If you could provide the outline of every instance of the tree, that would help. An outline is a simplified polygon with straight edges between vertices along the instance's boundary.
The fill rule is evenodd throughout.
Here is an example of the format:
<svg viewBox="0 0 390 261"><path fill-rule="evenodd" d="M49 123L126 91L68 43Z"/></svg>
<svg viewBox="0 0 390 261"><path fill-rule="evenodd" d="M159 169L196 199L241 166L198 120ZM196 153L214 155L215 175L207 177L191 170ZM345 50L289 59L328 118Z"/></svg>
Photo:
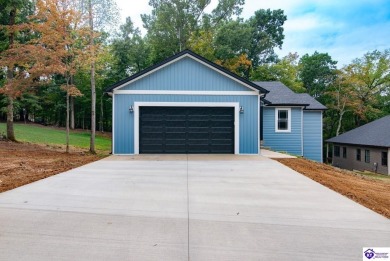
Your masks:
<svg viewBox="0 0 390 261"><path fill-rule="evenodd" d="M26 71L19 66L18 68L18 61L14 58L17 57L18 40L23 40L18 37L16 27L17 24L25 21L26 15L30 13L32 9L32 3L26 0L13 0L9 1L5 0L0 0L0 5L4 8L1 13L1 22L7 26L1 26L0 38L3 38L1 42L0 51L2 51L2 56L0 60L0 67L2 67L5 72L5 80L0 92L5 94L7 99L7 140L16 141L13 124L14 118L14 99L21 95L23 86L22 82L26 83L27 81L25 75ZM16 75L20 76L15 78ZM25 66L29 66L26 63Z"/></svg>
<svg viewBox="0 0 390 261"><path fill-rule="evenodd" d="M331 99L328 99L329 102L327 104L328 109L336 111L338 116L337 119L337 126L335 135L338 136L342 128L343 124L344 115L349 112L353 112L357 108L358 104L357 98L356 94L353 89L351 80L345 72L345 67L342 71L338 71L337 78L332 86L329 87L325 94L329 95Z"/></svg>
<svg viewBox="0 0 390 261"><path fill-rule="evenodd" d="M151 0L148 4L154 8L149 16L145 14L141 15L144 25L147 30L147 38L151 47L151 54L153 63L160 61L163 59L189 47L189 39L193 33L201 29L202 23L209 27L211 22L214 27L223 22L230 19L231 15L240 15L244 0L220 0L216 8L209 14L204 13L206 8L210 3L210 0L197 0L193 1L183 0Z"/></svg>
<svg viewBox="0 0 390 261"><path fill-rule="evenodd" d="M381 52L376 50L365 54L362 58L357 58L349 65L344 69L346 77L347 77L357 97L359 106L355 109L356 121L358 127L361 123L370 119L375 119L381 114L381 110L384 105L378 103L385 97L389 97L390 89L390 48Z"/></svg>
<svg viewBox="0 0 390 261"><path fill-rule="evenodd" d="M307 91L311 95L316 98L321 98L322 94L325 92L327 87L335 80L336 72L336 67L337 61L332 60L331 56L326 53L318 53L316 50L313 55L306 54L300 59L299 64L299 77Z"/></svg>
<svg viewBox="0 0 390 261"><path fill-rule="evenodd" d="M248 55L250 59L255 67L261 64L266 62L275 61L276 56L274 52L274 48L281 48L283 43L284 37L284 31L283 27L284 23L287 19L286 15L284 15L284 11L280 9L274 10L266 9L260 9L250 18L248 22L250 27L252 31L250 37L250 46Z"/></svg>
<svg viewBox="0 0 390 261"><path fill-rule="evenodd" d="M114 1L110 0L89 0L86 9L83 0L81 0L80 9L82 14L84 14L88 17L89 33L89 41L90 63L90 75L91 97L91 126L90 149L90 153L96 153L95 148L96 124L96 90L95 67L97 52L99 50L99 46L96 46L99 35L95 30L102 30L112 25L116 22L118 15L118 10L116 5Z"/></svg>
<svg viewBox="0 0 390 261"><path fill-rule="evenodd" d="M247 66L242 76L246 78L250 77L252 67L257 67L261 64L267 62L274 62L277 60L274 52L274 48L282 46L284 37L283 32L283 25L286 19L286 17L282 10L269 10L259 9L252 17L245 21L241 19L237 19L234 21L228 21L217 28L215 35L215 56L220 60L231 59L243 55L247 56L247 59L251 62L251 66Z"/></svg>
<svg viewBox="0 0 390 261"><path fill-rule="evenodd" d="M289 53L289 54L276 63L269 63L263 64L257 67L254 71L252 77L253 80L272 81L280 81L294 91L300 93L305 92L305 88L303 87L303 83L299 80L298 75L298 59L299 57L297 53Z"/></svg>
<svg viewBox="0 0 390 261"><path fill-rule="evenodd" d="M118 81L132 74L140 71L150 65L149 58L150 53L150 49L141 35L139 28L134 28L133 22L132 22L130 17L126 17L126 23L120 26L120 31L117 36L113 41L111 47L112 54L115 60L114 64L114 68L115 75L111 75Z"/></svg>
<svg viewBox="0 0 390 261"><path fill-rule="evenodd" d="M216 60L215 53L215 49L213 41L214 41L214 36L213 31L209 28L207 29L203 29L192 33L188 42L189 49L211 61L212 61Z"/></svg>
<svg viewBox="0 0 390 261"><path fill-rule="evenodd" d="M61 89L66 92L66 152L69 152L69 127L70 115L69 116L70 107L69 98L82 95L73 82L74 76L83 59L79 58L83 55L85 44L83 40L86 31L79 27L81 23L81 15L74 10L73 2L70 0L37 0L36 5L37 10L34 15L30 17L31 23L27 26L40 37L29 41L29 46L40 48L41 53L29 53L33 60L38 60L38 57L45 57L44 69L40 70L40 75L49 80L54 80L56 75L61 75L65 83L61 85ZM36 63L33 68L39 68L43 64Z"/></svg>

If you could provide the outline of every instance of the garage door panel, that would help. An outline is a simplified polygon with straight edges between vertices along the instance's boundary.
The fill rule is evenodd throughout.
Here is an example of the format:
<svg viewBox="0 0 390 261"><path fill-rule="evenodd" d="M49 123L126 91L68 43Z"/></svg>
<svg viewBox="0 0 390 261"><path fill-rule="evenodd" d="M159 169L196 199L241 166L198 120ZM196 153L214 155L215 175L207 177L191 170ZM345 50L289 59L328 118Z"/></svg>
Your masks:
<svg viewBox="0 0 390 261"><path fill-rule="evenodd" d="M162 123L165 127L169 128L170 127L176 128L181 127L185 128L187 123L186 122L185 120L167 120Z"/></svg>
<svg viewBox="0 0 390 261"><path fill-rule="evenodd" d="M173 139L180 139L185 140L187 136L188 135L184 132L174 132L170 133L165 133L165 138L166 140Z"/></svg>
<svg viewBox="0 0 390 261"><path fill-rule="evenodd" d="M186 139L166 139L165 141L165 145L181 145L185 146Z"/></svg>
<svg viewBox="0 0 390 261"><path fill-rule="evenodd" d="M140 112L139 149L140 153L234 153L234 108L215 107L217 108L206 107L141 107Z"/></svg>

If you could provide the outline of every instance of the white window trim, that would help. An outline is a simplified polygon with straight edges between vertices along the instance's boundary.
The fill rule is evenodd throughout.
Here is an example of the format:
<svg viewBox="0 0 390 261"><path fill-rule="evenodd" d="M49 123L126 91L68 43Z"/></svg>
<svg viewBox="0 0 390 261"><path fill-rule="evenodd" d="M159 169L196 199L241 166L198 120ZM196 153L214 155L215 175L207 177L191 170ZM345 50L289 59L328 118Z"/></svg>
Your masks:
<svg viewBox="0 0 390 261"><path fill-rule="evenodd" d="M276 107L275 110L275 132L280 133L287 133L291 132L291 108L281 107ZM278 127L278 112L281 110L287 110L288 112L288 126L287 130L279 130Z"/></svg>
<svg viewBox="0 0 390 261"><path fill-rule="evenodd" d="M152 107L156 106L165 107L234 107L235 112L234 115L234 130L235 134L234 139L234 154L239 154L239 115L240 117L239 108L239 103L226 103L204 102L196 102L192 103L184 102L134 102L134 107L133 105L134 111L134 154L139 154L139 108L148 106Z"/></svg>

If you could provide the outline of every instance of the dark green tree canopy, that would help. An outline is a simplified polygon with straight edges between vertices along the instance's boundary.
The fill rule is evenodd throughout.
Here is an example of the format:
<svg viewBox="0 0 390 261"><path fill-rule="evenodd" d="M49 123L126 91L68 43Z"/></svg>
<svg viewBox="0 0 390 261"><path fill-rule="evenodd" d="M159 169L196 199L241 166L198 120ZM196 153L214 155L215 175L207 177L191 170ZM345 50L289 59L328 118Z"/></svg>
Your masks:
<svg viewBox="0 0 390 261"><path fill-rule="evenodd" d="M319 99L328 86L335 80L336 74L336 67L337 61L332 60L331 56L326 53L320 53L316 51L311 55L307 54L303 55L299 62L299 77L307 91L311 95Z"/></svg>
<svg viewBox="0 0 390 261"><path fill-rule="evenodd" d="M280 9L276 10L265 9L260 9L250 18L248 22L252 30L251 35L251 43L248 55L252 62L253 66L257 66L265 62L275 61L276 57L274 52L274 48L281 48L283 43L284 37L284 31L283 27L284 23L287 19L287 15L284 15L284 11Z"/></svg>
<svg viewBox="0 0 390 261"><path fill-rule="evenodd" d="M139 29L134 27L134 25L130 17L126 17L126 23L121 25L116 37L113 41L111 45L112 54L114 59L113 70L114 74L110 76L113 77L117 81L118 81L127 77L132 74L140 71L145 68L150 64L148 58L150 54L150 49L141 34Z"/></svg>
<svg viewBox="0 0 390 261"><path fill-rule="evenodd" d="M210 0L151 0L148 4L153 7L151 15L145 14L141 15L142 20L147 31L147 38L150 44L152 55L152 61L157 62L165 58L189 47L188 42L192 34L201 28L204 23L207 27L216 26L220 23L229 19L234 15L239 15L241 12L241 7L244 3L244 0L220 0L218 6L209 14L204 13L206 8L210 3Z"/></svg>

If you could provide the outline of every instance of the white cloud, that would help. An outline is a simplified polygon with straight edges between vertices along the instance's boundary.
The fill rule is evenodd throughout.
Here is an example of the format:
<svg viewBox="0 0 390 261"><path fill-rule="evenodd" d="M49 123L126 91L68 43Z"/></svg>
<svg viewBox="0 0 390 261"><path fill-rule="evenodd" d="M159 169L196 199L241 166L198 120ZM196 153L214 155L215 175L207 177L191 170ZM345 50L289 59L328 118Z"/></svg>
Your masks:
<svg viewBox="0 0 390 261"><path fill-rule="evenodd" d="M372 21L380 17L388 17L388 8L387 0L355 0L352 4L350 1L330 0L274 0L270 1L250 0L246 0L242 15L246 19L254 15L255 10L264 9L282 9L287 16L287 20L284 26L285 38L282 50L276 50L280 57L291 52L298 52L299 56L307 53L311 54L316 51L329 53L333 59L339 61L338 65L341 66L350 62L355 58L360 57L365 53L376 49L382 50L389 47L390 37L390 22ZM131 16L135 26L140 28L145 34L140 16L142 13L150 14L151 8L148 4L148 0L131 1L125 0L116 0L121 10L122 22L124 22L126 16ZM209 12L217 5L218 0L212 0L210 5L206 11Z"/></svg>

